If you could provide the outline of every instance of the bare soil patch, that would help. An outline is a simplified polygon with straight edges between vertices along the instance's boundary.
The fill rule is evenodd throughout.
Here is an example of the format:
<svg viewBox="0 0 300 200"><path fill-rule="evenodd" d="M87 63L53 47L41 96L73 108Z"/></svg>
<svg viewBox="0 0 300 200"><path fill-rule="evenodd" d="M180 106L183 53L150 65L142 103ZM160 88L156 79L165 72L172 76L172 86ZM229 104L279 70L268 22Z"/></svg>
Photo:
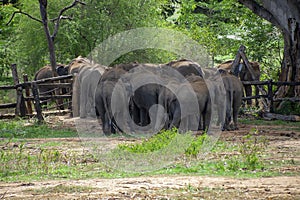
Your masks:
<svg viewBox="0 0 300 200"><path fill-rule="evenodd" d="M282 173L281 176L275 177L249 178L239 178L208 176L190 176L174 175L144 176L132 178L102 179L70 180L54 180L46 181L16 182L10 183L0 182L0 199L279 199L300 199L300 166L280 168ZM287 157L295 161L300 160L300 132L293 129L287 125L274 126L262 125L252 125L240 124L240 129L236 131L231 131L223 132L219 139L236 142L249 133L267 137L268 142L268 151L274 155L274 159L286 158ZM30 139L28 145L34 145L50 141L57 141L66 144L56 147L67 151L71 149L81 151L82 147L80 138L51 138L49 139ZM74 128L74 123L72 119L58 117L52 123L54 127L58 122L62 127ZM115 145L125 140L115 139L111 139L112 144ZM297 176L286 176L285 173L291 171L296 172Z"/></svg>

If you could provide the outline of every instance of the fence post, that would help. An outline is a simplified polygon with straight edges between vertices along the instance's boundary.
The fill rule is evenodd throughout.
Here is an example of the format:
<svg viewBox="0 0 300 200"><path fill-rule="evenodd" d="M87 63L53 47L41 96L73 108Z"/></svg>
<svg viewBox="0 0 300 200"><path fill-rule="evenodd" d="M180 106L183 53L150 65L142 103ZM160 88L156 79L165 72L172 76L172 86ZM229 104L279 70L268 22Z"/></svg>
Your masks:
<svg viewBox="0 0 300 200"><path fill-rule="evenodd" d="M37 84L34 80L32 83L32 91L34 99L34 104L37 115L38 121L38 123L42 123L44 120L44 119L42 115L42 111L40 103L38 88Z"/></svg>
<svg viewBox="0 0 300 200"><path fill-rule="evenodd" d="M273 92L272 88L273 82L271 78L268 82L268 97L270 104L270 112L273 113L274 112L273 103Z"/></svg>
<svg viewBox="0 0 300 200"><path fill-rule="evenodd" d="M32 112L32 107L31 100L27 100L26 102L27 108L27 114L32 115L33 111ZM30 97L30 90L28 86L26 84L25 91L25 95L26 97ZM28 82L28 76L29 75L25 74L24 73L23 78L24 83L27 82Z"/></svg>
<svg viewBox="0 0 300 200"><path fill-rule="evenodd" d="M19 85L16 89L17 97L16 108L15 112L15 116L19 116L24 117L26 114L26 107L24 99L22 90L24 89L20 86ZM12 74L14 82L14 84L16 87L19 83L19 80L17 70L17 66L16 64L12 64L11 66Z"/></svg>

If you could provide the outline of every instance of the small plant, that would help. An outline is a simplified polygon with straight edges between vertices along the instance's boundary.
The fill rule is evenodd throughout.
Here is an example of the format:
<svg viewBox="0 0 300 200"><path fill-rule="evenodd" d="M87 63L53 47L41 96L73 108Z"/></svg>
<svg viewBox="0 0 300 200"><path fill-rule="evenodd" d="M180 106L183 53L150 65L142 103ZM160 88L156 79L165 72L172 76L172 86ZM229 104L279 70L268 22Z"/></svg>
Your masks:
<svg viewBox="0 0 300 200"><path fill-rule="evenodd" d="M222 171L226 171L227 170L236 172L237 171L241 170L243 171L248 170L253 171L259 169L263 169L264 167L261 157L262 154L266 146L266 140L263 138L253 137L252 135L248 134L248 135L243 137L240 142L237 146L236 153L235 153L231 155L226 155L222 161L217 163L217 169Z"/></svg>
<svg viewBox="0 0 300 200"><path fill-rule="evenodd" d="M190 146L186 149L185 154L185 155L190 156L196 157L200 151L202 146L203 146L204 142L208 137L206 133L202 135L195 138L192 142Z"/></svg>
<svg viewBox="0 0 300 200"><path fill-rule="evenodd" d="M179 133L177 129L175 128L174 128L170 130L164 130L156 134L149 138L144 140L140 143L130 144L122 144L118 145L118 148L122 150L124 150L135 153L147 153L156 151L161 149L167 146Z"/></svg>

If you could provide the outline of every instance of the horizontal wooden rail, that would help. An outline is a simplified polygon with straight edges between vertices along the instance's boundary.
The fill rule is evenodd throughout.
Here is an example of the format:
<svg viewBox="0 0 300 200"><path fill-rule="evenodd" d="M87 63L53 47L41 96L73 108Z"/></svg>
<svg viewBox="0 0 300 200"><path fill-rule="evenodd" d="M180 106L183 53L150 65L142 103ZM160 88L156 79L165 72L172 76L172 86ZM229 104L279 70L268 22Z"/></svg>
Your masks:
<svg viewBox="0 0 300 200"><path fill-rule="evenodd" d="M51 83L49 84L38 84L38 87L51 88L69 88L73 85L70 83Z"/></svg>
<svg viewBox="0 0 300 200"><path fill-rule="evenodd" d="M65 98L70 99L72 98L72 95L47 95L45 96L40 96L39 98L40 100L55 99L67 99ZM32 97L24 97L25 100L34 100L34 97L30 96Z"/></svg>
<svg viewBox="0 0 300 200"><path fill-rule="evenodd" d="M15 89L18 87L14 86L9 86L11 85L7 86L0 86L0 90L6 90Z"/></svg>
<svg viewBox="0 0 300 200"><path fill-rule="evenodd" d="M15 108L17 104L15 103L8 103L6 104L0 104L0 109L13 108Z"/></svg>

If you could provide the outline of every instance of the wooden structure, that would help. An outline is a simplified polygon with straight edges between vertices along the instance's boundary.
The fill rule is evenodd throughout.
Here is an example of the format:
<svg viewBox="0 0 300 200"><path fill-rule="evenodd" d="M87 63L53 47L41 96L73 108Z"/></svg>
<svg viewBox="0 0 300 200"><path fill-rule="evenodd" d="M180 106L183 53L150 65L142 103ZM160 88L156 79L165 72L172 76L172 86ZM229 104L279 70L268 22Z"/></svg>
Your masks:
<svg viewBox="0 0 300 200"><path fill-rule="evenodd" d="M15 109L15 115L0 115L0 118L21 117L31 116L36 115L38 122L42 122L44 120L42 110L41 104L46 101L59 99L61 100L66 99L70 101L72 97L71 94L62 94L61 91L62 88L67 88L71 93L72 87L72 83L73 75L69 75L50 78L34 81L28 82L28 76L24 74L23 78L24 82L20 83L17 71L17 68L15 64L11 66L12 70L12 74L14 82L14 85L10 86L0 86L0 90L16 90L16 103L0 104L0 109L13 108ZM39 94L39 87L49 88L55 90L61 90L54 94L50 92L46 94ZM32 107L32 102L35 109L35 113L33 112ZM68 82L61 82L68 79ZM62 106L60 105L56 105L55 107Z"/></svg>

